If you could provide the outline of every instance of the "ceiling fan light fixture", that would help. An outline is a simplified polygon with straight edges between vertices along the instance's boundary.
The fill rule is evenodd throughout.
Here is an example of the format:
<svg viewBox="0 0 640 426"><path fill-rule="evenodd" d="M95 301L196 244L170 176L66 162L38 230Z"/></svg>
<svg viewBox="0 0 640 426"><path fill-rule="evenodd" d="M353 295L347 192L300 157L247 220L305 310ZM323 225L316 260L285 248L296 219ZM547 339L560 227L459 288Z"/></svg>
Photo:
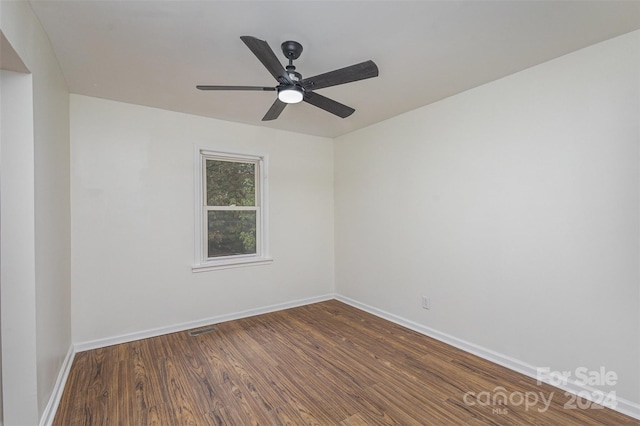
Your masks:
<svg viewBox="0 0 640 426"><path fill-rule="evenodd" d="M303 94L302 90L296 87L287 87L278 90L278 99L285 103L300 103L303 99Z"/></svg>

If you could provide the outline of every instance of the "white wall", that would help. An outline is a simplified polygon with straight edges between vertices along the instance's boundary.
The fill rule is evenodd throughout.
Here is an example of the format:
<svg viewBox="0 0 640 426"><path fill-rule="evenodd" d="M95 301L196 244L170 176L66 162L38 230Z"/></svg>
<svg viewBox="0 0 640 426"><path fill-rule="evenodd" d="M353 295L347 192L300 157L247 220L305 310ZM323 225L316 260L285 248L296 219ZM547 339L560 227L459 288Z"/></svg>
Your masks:
<svg viewBox="0 0 640 426"><path fill-rule="evenodd" d="M155 329L333 293L333 144L331 139L307 136L76 95L71 95L72 272L73 342L85 342ZM198 273L192 273L194 245L194 155L195 145L221 151L267 154L269 163L270 222L272 264Z"/></svg>
<svg viewBox="0 0 640 426"><path fill-rule="evenodd" d="M24 279L2 282L2 304L12 309L2 311L3 371L11 376L21 376L23 381L20 385L9 383L7 376L3 376L4 419L6 425L38 423L50 399L61 366L71 345L70 302L70 195L69 172L69 112L67 87L47 37L27 2L1 1L0 6L0 29L30 73L29 78L31 109L29 113L13 111L13 100L3 99L3 119L3 125L9 122L13 125L27 121L32 136L18 140L9 135L5 140L4 126L2 145L14 146L15 151L2 151L2 240L2 268L18 267ZM14 188L31 203L32 209L25 208L26 204L7 201L4 197L12 194L6 188ZM11 232L19 232L23 239L22 243L31 245L32 249L19 251L13 241L4 239ZM16 168L21 175L5 175L5 166ZM5 218L13 218L20 221L13 224L5 223ZM7 341L12 335L20 336L19 340ZM17 117L11 118L6 114L8 110ZM20 256L19 264L14 256Z"/></svg>
<svg viewBox="0 0 640 426"><path fill-rule="evenodd" d="M0 70L1 119L0 148L2 155L0 163L1 177L0 206L1 246L0 250L2 254L1 267L2 301L3 393L6 424L35 424L38 420L37 401L35 391L37 387L36 368L35 261L34 152L32 118L33 114L32 89L32 75Z"/></svg>
<svg viewBox="0 0 640 426"><path fill-rule="evenodd" d="M337 139L335 146L335 179L336 289L339 294L535 366L572 371L581 366L595 370L602 366L619 374L617 396L640 403L640 307L639 254L640 32L635 32L576 52ZM420 307L422 294L431 297L431 311Z"/></svg>

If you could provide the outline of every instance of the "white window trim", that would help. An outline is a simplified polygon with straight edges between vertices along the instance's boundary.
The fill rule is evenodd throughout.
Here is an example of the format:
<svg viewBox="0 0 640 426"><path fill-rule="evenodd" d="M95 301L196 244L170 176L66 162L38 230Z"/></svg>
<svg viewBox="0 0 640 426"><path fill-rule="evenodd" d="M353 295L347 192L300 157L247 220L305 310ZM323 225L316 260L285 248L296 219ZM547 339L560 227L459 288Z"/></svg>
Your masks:
<svg viewBox="0 0 640 426"><path fill-rule="evenodd" d="M268 155L261 155L238 153L223 152L200 147L196 147L195 154L194 174L195 202L194 258L194 263L192 267L192 272L201 272L224 269L268 264L272 262L269 249L268 214ZM257 243L257 254L231 256L227 256L216 259L208 259L206 255L207 238L205 237L207 229L204 198L204 176L205 170L203 166L205 157L213 157L229 161L254 161L258 163L258 176L256 176L259 181L258 201L260 208L260 213L258 217L260 233L256 235Z"/></svg>

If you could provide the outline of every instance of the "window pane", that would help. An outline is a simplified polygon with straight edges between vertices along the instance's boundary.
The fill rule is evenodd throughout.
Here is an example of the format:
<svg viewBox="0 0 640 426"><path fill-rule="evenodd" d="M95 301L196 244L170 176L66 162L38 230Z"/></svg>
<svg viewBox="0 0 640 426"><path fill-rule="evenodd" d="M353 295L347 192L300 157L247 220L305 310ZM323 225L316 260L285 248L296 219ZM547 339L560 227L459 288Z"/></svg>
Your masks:
<svg viewBox="0 0 640 426"><path fill-rule="evenodd" d="M256 197L255 190L255 163L250 163L212 160L206 160L206 180L207 206L254 206Z"/></svg>
<svg viewBox="0 0 640 426"><path fill-rule="evenodd" d="M256 253L256 211L208 211L208 258L214 257Z"/></svg>

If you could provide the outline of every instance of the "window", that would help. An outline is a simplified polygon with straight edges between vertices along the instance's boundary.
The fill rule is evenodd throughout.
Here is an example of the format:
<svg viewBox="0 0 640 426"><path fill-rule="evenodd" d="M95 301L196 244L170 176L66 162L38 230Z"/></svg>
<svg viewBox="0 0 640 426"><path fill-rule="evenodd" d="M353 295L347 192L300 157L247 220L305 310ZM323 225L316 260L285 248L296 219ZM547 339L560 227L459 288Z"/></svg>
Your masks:
<svg viewBox="0 0 640 426"><path fill-rule="evenodd" d="M196 263L193 268L194 272L215 269L265 263L269 262L266 226L266 157L214 152L200 149L198 153L196 172L197 201L196 234Z"/></svg>

